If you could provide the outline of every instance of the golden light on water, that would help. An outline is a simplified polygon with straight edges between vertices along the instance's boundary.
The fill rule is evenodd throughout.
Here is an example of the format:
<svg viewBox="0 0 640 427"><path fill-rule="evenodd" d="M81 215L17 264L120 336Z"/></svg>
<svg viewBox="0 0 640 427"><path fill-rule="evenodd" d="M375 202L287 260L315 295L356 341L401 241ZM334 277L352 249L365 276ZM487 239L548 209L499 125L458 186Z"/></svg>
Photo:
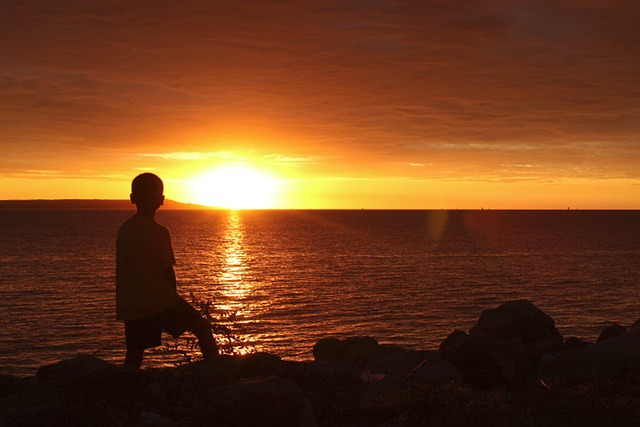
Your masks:
<svg viewBox="0 0 640 427"><path fill-rule="evenodd" d="M224 239L224 263L219 275L218 281L222 287L219 289L227 302L220 308L231 311L236 311L240 309L242 305L241 301L251 292L251 285L246 281L244 276L247 267L245 263L246 255L243 248L244 242L244 235L241 225L238 211L230 211L228 218L227 228Z"/></svg>
<svg viewBox="0 0 640 427"><path fill-rule="evenodd" d="M247 318L252 318L258 315L261 306L268 305L267 300L254 304L248 302L256 292L247 263L247 255L245 251L245 237L239 211L231 210L228 213L227 227L223 238L222 265L217 277L218 289L217 307L227 314L226 325L231 327L236 338L231 341L235 354L244 354L261 350L261 345L255 342L255 336L247 335L241 327Z"/></svg>

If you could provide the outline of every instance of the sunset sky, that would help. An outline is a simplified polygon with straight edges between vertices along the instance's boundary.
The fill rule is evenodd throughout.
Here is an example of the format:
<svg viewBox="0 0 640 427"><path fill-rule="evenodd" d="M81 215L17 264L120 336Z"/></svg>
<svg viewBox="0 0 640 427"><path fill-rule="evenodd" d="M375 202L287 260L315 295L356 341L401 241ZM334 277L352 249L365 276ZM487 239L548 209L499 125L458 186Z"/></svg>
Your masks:
<svg viewBox="0 0 640 427"><path fill-rule="evenodd" d="M640 7L637 0L502 1L498 0L330 1L120 1L18 0L0 1L0 199L127 198L131 179L142 171L152 171L164 178L167 198L181 201L244 207L291 208L598 208L640 209Z"/></svg>

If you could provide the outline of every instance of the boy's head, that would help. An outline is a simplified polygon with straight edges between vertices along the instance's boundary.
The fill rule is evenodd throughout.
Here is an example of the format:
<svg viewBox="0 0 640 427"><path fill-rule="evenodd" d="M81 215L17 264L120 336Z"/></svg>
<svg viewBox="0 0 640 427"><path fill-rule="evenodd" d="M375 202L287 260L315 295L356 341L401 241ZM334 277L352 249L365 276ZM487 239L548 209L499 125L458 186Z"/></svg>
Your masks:
<svg viewBox="0 0 640 427"><path fill-rule="evenodd" d="M142 173L134 178L131 185L131 193L130 198L131 202L137 205L138 209L157 209L164 203L163 188L163 182L157 175L150 173Z"/></svg>

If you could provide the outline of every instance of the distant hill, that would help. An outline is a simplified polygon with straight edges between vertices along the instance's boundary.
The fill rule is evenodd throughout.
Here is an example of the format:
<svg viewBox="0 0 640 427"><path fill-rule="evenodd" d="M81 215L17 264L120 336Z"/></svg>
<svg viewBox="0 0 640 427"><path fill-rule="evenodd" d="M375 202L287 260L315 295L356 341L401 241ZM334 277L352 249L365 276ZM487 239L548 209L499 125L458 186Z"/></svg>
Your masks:
<svg viewBox="0 0 640 427"><path fill-rule="evenodd" d="M0 209L25 210L134 210L135 208L129 200L111 200L97 199L93 200L87 199L64 199L62 200L0 200ZM193 204L186 204L170 200L166 200L162 209L170 210L194 210L213 209L205 206Z"/></svg>

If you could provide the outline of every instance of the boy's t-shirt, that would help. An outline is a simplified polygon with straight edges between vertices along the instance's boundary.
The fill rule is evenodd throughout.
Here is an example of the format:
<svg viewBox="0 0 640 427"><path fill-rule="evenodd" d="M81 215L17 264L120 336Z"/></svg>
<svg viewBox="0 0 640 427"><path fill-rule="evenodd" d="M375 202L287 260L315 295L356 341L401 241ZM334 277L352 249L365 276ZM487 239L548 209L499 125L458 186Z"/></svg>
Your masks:
<svg viewBox="0 0 640 427"><path fill-rule="evenodd" d="M116 246L116 319L121 320L134 320L155 314L172 307L180 301L173 282L165 276L164 271L174 266L175 260L168 229L157 223L154 219L135 215L127 220L119 229Z"/></svg>

